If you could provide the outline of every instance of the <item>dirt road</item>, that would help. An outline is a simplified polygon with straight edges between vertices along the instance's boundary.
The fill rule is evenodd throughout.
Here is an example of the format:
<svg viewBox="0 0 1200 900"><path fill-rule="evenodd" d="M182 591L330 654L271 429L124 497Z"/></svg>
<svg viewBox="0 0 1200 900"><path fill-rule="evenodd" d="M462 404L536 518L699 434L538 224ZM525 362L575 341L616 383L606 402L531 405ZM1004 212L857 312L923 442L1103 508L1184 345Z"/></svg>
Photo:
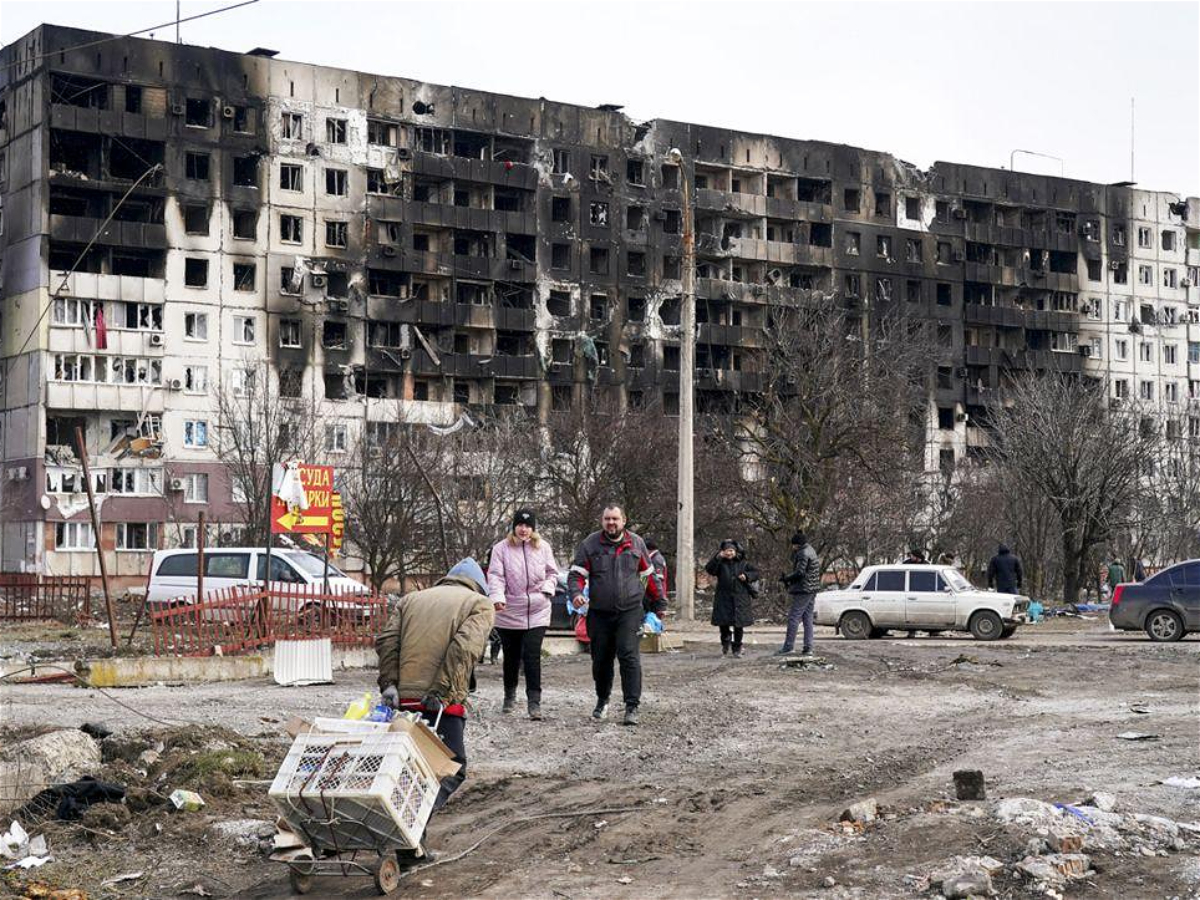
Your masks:
<svg viewBox="0 0 1200 900"><path fill-rule="evenodd" d="M769 655L774 633L762 632L744 660L723 659L715 643L692 643L684 652L644 657L645 687L642 724L634 729L588 717L593 701L587 657L554 658L545 662L545 722L499 714L499 667L481 667L479 697L468 730L471 778L429 830L430 846L448 858L499 828L467 858L416 873L402 884L401 897L904 897L917 895L931 870L955 855L986 854L1010 864L1024 856L1030 834L994 819L989 804L949 803L955 769L982 769L990 796L1077 803L1097 789L1115 794L1119 811L1194 820L1200 791L1156 784L1167 777L1199 775L1200 640L1165 646L1111 633L1094 622L1075 622L1001 643L926 639L820 643L828 668L785 670ZM340 673L335 686L283 689L265 681L186 688L150 688L118 693L137 713L82 690L53 686L7 688L0 704L0 726L46 722L71 726L98 719L121 731L146 727L138 712L180 722L219 723L259 739L273 761L285 747L270 719L333 713L371 683L372 672ZM251 849L234 849L209 836L189 847L138 827L136 820L112 838L75 840L59 848L59 876L69 865L91 897L166 897L198 883L210 894L265 899L289 896L285 871ZM1065 888L1069 897L1194 896L1200 888L1200 843L1190 836L1165 856L1092 850L1094 874ZM876 797L882 815L861 829L836 825L837 816L852 801ZM373 896L367 878L319 881L318 896ZM244 789L243 815L269 819L264 787ZM96 888L102 879L133 868L152 873L120 890ZM523 816L616 807L634 811L517 822ZM1028 895L1025 884L1006 874L995 879L1001 895ZM1116 738L1128 730L1154 733L1158 739L1135 743Z"/></svg>

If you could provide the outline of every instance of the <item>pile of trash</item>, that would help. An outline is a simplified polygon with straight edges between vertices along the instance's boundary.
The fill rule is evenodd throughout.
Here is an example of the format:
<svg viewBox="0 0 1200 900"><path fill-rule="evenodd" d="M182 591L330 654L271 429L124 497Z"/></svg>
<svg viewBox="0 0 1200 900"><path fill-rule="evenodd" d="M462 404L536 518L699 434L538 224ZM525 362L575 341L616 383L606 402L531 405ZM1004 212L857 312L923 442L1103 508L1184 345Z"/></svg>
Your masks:
<svg viewBox="0 0 1200 900"><path fill-rule="evenodd" d="M927 887L949 899L995 894L993 880L1006 876L1026 885L1036 894L1059 899L1066 884L1096 875L1089 853L1131 854L1144 857L1165 856L1188 849L1189 844L1200 843L1200 822L1179 822L1159 816L1118 812L1115 796L1098 791L1078 804L1050 803L1030 798L1010 798L997 801L986 811L968 806L955 808L969 815L985 815L1004 826L1023 844L1023 852L1004 860L989 856L959 856L944 862L922 877Z"/></svg>

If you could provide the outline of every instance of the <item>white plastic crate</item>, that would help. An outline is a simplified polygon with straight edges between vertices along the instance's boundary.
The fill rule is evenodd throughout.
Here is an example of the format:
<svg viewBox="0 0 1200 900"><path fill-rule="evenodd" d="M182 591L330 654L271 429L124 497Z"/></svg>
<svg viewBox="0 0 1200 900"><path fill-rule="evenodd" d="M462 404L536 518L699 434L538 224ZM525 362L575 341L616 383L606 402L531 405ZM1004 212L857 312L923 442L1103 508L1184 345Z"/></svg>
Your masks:
<svg viewBox="0 0 1200 900"><path fill-rule="evenodd" d="M297 832L306 836L314 850L392 849L418 846L440 788L438 779L418 753L411 738L405 733L378 732L353 734L304 733L297 736L268 792L280 813Z"/></svg>

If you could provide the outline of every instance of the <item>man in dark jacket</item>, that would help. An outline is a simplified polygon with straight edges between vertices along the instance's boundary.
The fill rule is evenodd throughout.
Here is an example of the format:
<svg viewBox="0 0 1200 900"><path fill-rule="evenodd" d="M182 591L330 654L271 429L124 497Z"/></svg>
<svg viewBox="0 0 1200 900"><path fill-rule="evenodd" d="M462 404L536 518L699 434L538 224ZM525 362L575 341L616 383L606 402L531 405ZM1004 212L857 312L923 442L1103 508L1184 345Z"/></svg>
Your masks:
<svg viewBox="0 0 1200 900"><path fill-rule="evenodd" d="M784 645L775 655L786 655L793 652L798 628L803 624L803 644L802 655L811 656L813 652L813 618L815 606L815 595L820 586L820 562L814 549L803 531L798 531L791 537L792 555L792 571L781 578L791 597L786 634Z"/></svg>
<svg viewBox="0 0 1200 900"><path fill-rule="evenodd" d="M1006 545L1000 543L997 554L990 561L987 572L988 586L993 587L1000 593L1020 594L1023 581L1023 571L1020 559L1012 553Z"/></svg>
<svg viewBox="0 0 1200 900"><path fill-rule="evenodd" d="M732 651L733 657L742 657L744 628L754 623L752 602L756 584L760 577L757 569L746 561L744 550L736 540L727 539L722 541L717 552L705 566L706 572L717 579L715 589L711 623L719 628L723 655L727 655Z"/></svg>
<svg viewBox="0 0 1200 900"><path fill-rule="evenodd" d="M614 660L619 659L625 712L623 724L637 725L641 691L640 628L644 617L643 597L649 594L654 612L661 613L665 607L665 593L642 537L626 529L626 518L620 506L614 504L605 508L602 517L602 530L589 535L577 548L568 577L568 589L575 606L586 605L586 624L591 647L593 675L597 697L593 718L602 719L606 714L613 681ZM582 595L585 582L589 586L587 599Z"/></svg>

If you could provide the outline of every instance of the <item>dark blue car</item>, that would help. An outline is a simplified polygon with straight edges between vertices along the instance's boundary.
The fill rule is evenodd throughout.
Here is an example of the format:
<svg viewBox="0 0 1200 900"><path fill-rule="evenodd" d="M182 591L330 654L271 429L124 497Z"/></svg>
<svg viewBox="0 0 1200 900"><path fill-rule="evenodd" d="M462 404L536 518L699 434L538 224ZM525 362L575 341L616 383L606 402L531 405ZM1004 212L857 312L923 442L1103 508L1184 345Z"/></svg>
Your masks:
<svg viewBox="0 0 1200 900"><path fill-rule="evenodd" d="M1152 641L1163 642L1177 641L1189 632L1200 631L1200 559L1179 563L1163 570L1144 582L1117 585L1114 589L1109 616L1112 625L1119 630L1144 630Z"/></svg>

